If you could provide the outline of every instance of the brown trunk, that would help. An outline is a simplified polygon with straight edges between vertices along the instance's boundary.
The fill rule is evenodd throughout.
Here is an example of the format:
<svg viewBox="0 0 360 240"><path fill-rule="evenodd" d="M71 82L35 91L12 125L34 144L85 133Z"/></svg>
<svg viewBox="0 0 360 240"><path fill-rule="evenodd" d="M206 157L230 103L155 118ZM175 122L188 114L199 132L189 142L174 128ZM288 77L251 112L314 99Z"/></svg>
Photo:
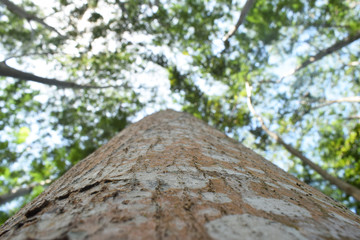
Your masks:
<svg viewBox="0 0 360 240"><path fill-rule="evenodd" d="M283 171L249 149L227 137L222 133L189 115L168 110L150 116L124 130L105 145L80 162L54 183L42 194L5 223L0 230L0 239L191 239L360 239L360 218L333 200Z"/></svg>

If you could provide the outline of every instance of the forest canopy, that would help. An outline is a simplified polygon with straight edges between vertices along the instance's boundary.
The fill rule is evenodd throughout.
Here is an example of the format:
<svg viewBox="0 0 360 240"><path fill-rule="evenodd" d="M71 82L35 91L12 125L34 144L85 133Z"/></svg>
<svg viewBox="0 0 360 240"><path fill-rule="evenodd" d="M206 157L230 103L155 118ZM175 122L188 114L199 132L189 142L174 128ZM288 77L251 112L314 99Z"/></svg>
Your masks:
<svg viewBox="0 0 360 240"><path fill-rule="evenodd" d="M75 0L46 1L12 0L0 0L0 224L22 206L42 192L46 187L79 161L94 151L129 124L145 114L170 107L187 112L203 120L253 149L292 174L360 214L360 2L356 0L276 0L272 1L256 0Z"/></svg>

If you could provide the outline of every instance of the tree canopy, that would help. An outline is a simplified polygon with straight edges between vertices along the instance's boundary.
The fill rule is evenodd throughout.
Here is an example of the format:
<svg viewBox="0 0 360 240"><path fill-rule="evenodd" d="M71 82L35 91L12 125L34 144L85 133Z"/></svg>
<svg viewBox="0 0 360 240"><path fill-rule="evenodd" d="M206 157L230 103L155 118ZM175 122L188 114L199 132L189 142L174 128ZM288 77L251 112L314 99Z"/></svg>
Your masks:
<svg viewBox="0 0 360 240"><path fill-rule="evenodd" d="M312 1L296 0L257 1L207 0L135 0L131 1L111 0L46 1L46 6L38 1L20 0L16 1L0 0L0 204L0 217L2 223L21 206L34 197L77 162L95 150L131 122L144 113L175 105L180 109L190 113L249 146L311 185L360 214L360 118L359 113L360 91L360 4L355 0L316 0ZM159 90L165 84L169 86L170 100Z"/></svg>

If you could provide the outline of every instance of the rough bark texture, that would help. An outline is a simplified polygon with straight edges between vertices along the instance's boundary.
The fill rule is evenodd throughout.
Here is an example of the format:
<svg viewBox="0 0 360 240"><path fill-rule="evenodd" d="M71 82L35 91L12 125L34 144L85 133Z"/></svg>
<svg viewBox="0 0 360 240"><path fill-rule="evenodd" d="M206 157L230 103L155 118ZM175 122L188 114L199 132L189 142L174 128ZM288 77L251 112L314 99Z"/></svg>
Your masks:
<svg viewBox="0 0 360 240"><path fill-rule="evenodd" d="M339 204L323 194L286 173L251 150L229 138L220 132L187 114L167 110L150 116L124 130L105 145L76 165L31 203L27 205L3 225L0 231L0 239L180 239L360 239L360 218Z"/></svg>

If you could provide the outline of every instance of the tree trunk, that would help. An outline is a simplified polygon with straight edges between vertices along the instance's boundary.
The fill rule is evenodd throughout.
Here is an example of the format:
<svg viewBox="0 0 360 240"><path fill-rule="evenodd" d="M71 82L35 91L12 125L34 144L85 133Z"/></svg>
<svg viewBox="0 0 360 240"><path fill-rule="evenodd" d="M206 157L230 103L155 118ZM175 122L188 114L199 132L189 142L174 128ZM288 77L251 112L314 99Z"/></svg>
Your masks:
<svg viewBox="0 0 360 240"><path fill-rule="evenodd" d="M0 239L191 239L360 239L360 218L335 201L283 171L249 149L229 138L220 132L187 114L168 110L154 114L127 128L95 152L80 162L54 183L41 195L23 208L3 225L0 231Z"/></svg>

